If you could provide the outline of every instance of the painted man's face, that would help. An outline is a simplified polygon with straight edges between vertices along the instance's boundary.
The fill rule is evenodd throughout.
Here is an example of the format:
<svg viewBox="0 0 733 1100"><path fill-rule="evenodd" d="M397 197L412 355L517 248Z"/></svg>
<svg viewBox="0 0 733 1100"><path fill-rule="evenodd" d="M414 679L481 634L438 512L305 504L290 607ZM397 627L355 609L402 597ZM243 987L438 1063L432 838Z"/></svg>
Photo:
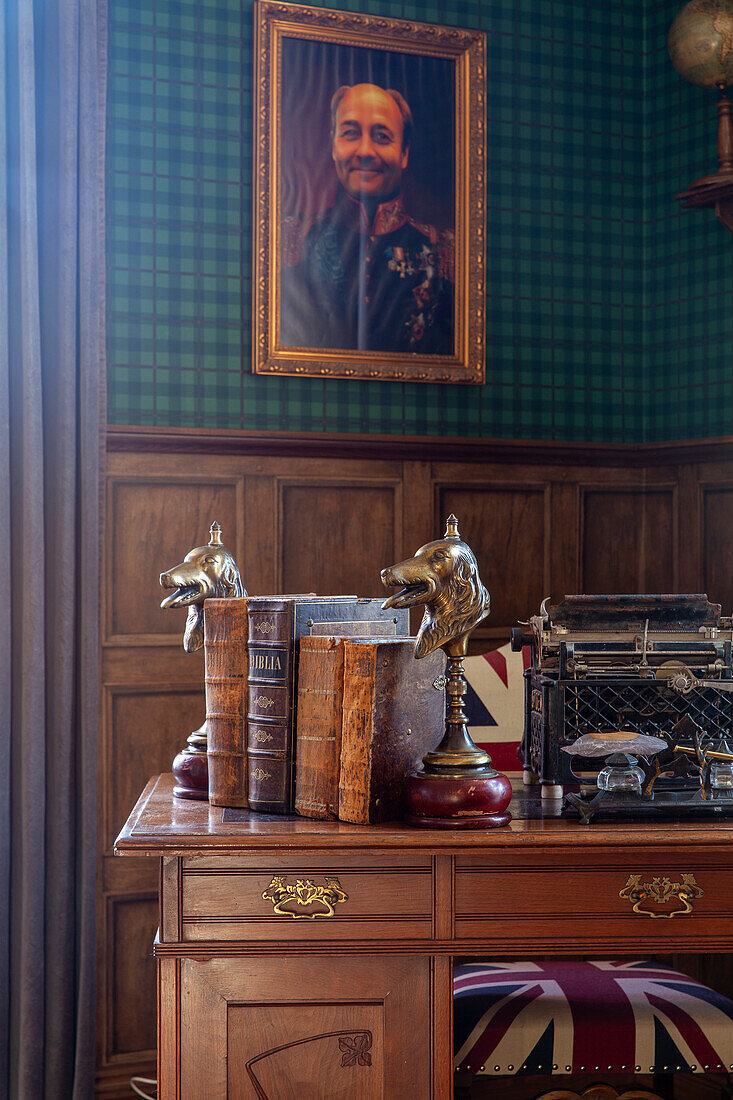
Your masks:
<svg viewBox="0 0 733 1100"><path fill-rule="evenodd" d="M403 172L408 163L409 147L403 149L403 119L397 104L384 90L374 85L362 84L351 87L338 105L332 142L332 155L340 182L348 194L357 199L370 198L382 201L399 191Z"/></svg>

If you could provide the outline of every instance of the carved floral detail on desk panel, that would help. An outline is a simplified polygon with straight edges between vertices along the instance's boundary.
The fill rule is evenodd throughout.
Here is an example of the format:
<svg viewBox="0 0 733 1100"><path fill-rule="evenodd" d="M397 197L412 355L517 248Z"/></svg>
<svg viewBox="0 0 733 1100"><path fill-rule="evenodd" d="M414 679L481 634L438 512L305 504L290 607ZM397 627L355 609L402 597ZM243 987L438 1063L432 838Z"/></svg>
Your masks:
<svg viewBox="0 0 733 1100"><path fill-rule="evenodd" d="M277 1100L274 1096L266 1092L254 1069L257 1063L294 1047L301 1046L327 1039L338 1038L338 1047L342 1054L341 1068L356 1066L370 1067L372 1063L370 1052L373 1040L372 1032L366 1029L362 1031L332 1031L311 1036L267 1050L246 1062L245 1068L259 1100Z"/></svg>
<svg viewBox="0 0 733 1100"><path fill-rule="evenodd" d="M371 1066L371 1056L369 1052L372 1045L372 1034L369 1030L352 1036L346 1036L339 1039L339 1048L342 1052L341 1066L345 1067L357 1065L366 1066Z"/></svg>

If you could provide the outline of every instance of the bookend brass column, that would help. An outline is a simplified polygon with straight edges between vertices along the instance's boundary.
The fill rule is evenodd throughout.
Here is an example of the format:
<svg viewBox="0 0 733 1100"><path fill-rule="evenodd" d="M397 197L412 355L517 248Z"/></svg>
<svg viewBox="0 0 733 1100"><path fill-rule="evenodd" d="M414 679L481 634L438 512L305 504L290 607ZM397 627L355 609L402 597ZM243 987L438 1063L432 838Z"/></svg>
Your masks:
<svg viewBox="0 0 733 1100"><path fill-rule="evenodd" d="M180 564L160 575L160 584L168 593L161 602L161 608L188 608L182 648L187 652L195 652L204 645L204 600L211 598L246 597L235 559L221 542L221 526L215 521L211 524L209 544L192 549ZM208 770L206 724L205 719L203 724L189 735L186 745L173 761L172 770L177 782L174 792L175 796L199 800L208 800Z"/></svg>
<svg viewBox="0 0 733 1100"><path fill-rule="evenodd" d="M466 715L463 708L466 692L464 665L470 633L489 614L490 596L480 579L475 557L469 546L460 538L457 519L452 514L448 519L444 538L425 544L412 558L381 571L382 582L387 587L403 587L384 602L383 608L426 605L416 642L415 656L418 660L440 646L448 657L445 734L438 747L424 757L422 768L407 779L407 819L410 824L441 828L485 828L505 825L512 819L508 809L512 788L507 777L493 769L489 755L475 745L468 732Z"/></svg>

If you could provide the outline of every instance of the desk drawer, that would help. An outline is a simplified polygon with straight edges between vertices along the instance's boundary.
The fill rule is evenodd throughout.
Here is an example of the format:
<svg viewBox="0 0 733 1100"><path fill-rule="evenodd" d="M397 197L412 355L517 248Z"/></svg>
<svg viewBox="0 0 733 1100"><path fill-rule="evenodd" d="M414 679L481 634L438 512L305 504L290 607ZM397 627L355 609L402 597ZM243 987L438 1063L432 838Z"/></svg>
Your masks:
<svg viewBox="0 0 733 1100"><path fill-rule="evenodd" d="M324 855L259 857L246 856L240 859L184 859L181 886L181 937L183 941L330 941L428 939L432 934L432 862L429 856L408 856L395 862L345 853L333 854Z"/></svg>
<svg viewBox="0 0 733 1100"><path fill-rule="evenodd" d="M512 952L591 951L606 947L620 953L669 949L691 949L704 938L707 946L724 948L733 938L733 866L721 867L719 859L693 853L662 855L620 849L603 860L580 849L576 853L538 852L529 860L525 855L518 870L516 854L499 852L492 856L457 856L455 871L455 935L457 941L488 940Z"/></svg>

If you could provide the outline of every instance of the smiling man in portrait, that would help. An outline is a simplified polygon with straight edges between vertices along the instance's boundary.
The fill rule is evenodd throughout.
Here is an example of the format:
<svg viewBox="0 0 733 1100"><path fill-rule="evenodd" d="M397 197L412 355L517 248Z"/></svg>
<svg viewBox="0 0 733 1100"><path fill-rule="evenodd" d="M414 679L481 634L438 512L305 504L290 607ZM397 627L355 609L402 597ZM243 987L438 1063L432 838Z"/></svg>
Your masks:
<svg viewBox="0 0 733 1100"><path fill-rule="evenodd" d="M400 92L366 83L340 86L331 99L331 155L339 185L334 205L307 225L295 217L283 220L281 345L296 347L449 355L454 351L454 233L414 220L404 207L402 191L403 177L408 168L414 128L411 109Z"/></svg>

